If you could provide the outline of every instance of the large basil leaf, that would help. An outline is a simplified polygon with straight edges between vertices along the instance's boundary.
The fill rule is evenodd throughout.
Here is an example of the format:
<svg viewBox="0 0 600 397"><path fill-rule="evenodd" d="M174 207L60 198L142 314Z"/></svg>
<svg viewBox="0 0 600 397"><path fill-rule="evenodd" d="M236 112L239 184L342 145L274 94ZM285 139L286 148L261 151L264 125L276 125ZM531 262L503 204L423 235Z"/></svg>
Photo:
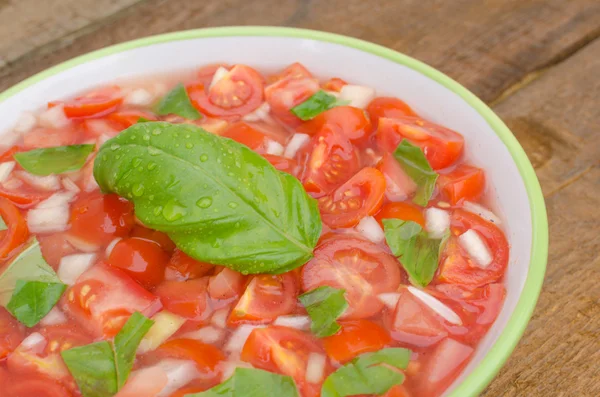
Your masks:
<svg viewBox="0 0 600 397"><path fill-rule="evenodd" d="M137 217L148 227L167 233L180 249L196 259L226 266L243 273L281 273L302 265L312 257L312 251L320 235L321 223L316 201L309 197L298 180L289 174L278 171L266 160L245 146L234 141L211 134L194 125L148 122L135 124L104 144L97 156L93 174L102 190L116 193L133 201Z"/></svg>

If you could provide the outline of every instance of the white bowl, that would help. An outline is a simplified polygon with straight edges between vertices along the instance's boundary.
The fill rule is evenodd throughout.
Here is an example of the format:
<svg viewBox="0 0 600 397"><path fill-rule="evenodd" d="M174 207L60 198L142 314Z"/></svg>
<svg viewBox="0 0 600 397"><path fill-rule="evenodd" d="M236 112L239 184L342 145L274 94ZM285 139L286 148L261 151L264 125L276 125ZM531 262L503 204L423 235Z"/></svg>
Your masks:
<svg viewBox="0 0 600 397"><path fill-rule="evenodd" d="M0 131L7 134L22 112L40 110L48 101L72 96L82 91L120 79L187 70L201 65L219 62L248 64L261 70L274 70L299 60L318 76L338 76L350 82L376 88L379 94L388 94L400 97L424 117L458 131L465 136L467 155L472 162L485 169L490 185L494 187L493 196L503 221L511 247L509 265L506 276L507 297L499 317L479 346L473 359L446 394L454 397L477 396L495 376L518 342L532 313L542 285L547 256L548 232L544 200L533 169L521 147L506 126L488 107L462 86L436 70L411 58L380 46L355 39L326 33L297 29L258 27L234 27L188 31L151 37L117 45L79 57L49 69L13 87L0 95Z"/></svg>

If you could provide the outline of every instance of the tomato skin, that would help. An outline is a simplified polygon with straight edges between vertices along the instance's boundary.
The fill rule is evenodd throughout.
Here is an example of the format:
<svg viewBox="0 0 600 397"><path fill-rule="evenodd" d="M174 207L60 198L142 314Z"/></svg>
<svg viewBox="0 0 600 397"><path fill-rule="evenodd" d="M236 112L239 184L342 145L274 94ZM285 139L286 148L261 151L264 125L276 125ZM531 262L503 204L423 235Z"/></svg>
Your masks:
<svg viewBox="0 0 600 397"><path fill-rule="evenodd" d="M332 229L355 226L365 216L372 215L378 211L382 204L385 190L385 180L382 173L374 168L367 167L363 169L338 188L330 195L319 198L318 202L322 220L327 225Z"/></svg>
<svg viewBox="0 0 600 397"><path fill-rule="evenodd" d="M179 249L176 248L167 265L167 271L171 271L179 281L198 278L207 274L214 269L214 265L196 260L197 259L192 258Z"/></svg>
<svg viewBox="0 0 600 397"><path fill-rule="evenodd" d="M207 292L208 278L204 277L185 281L164 281L153 291L161 300L165 309L191 320L201 320L208 314L207 305Z"/></svg>
<svg viewBox="0 0 600 397"><path fill-rule="evenodd" d="M191 360L195 362L198 370L201 374L201 377L207 380L211 379L216 380L220 377L221 371L218 364L226 359L224 355L218 348L211 345L206 344L196 340L182 338L180 339L172 339L160 345L155 354L157 356L161 358L171 358L187 360Z"/></svg>
<svg viewBox="0 0 600 397"><path fill-rule="evenodd" d="M64 112L67 117L72 118L80 118L97 117L105 115L114 111L119 107L123 100L122 94L119 87L113 86L115 87L108 87L98 90L64 103Z"/></svg>
<svg viewBox="0 0 600 397"><path fill-rule="evenodd" d="M40 397L71 397L72 395L69 390L68 390L57 382L42 375L27 373L16 378L11 379L10 383L3 385L2 394L5 397L27 397L31 396Z"/></svg>
<svg viewBox="0 0 600 397"><path fill-rule="evenodd" d="M398 219L415 222L425 228L425 219L421 208L414 204L406 202L392 202L384 205L381 209L375 216L375 220L383 227L382 219Z"/></svg>
<svg viewBox="0 0 600 397"><path fill-rule="evenodd" d="M377 125L380 118L398 118L408 116L418 116L405 102L397 98L391 97L377 97L370 102L366 109L373 124Z"/></svg>
<svg viewBox="0 0 600 397"><path fill-rule="evenodd" d="M372 130L372 126L364 111L361 109L349 106L338 106L321 113L314 118L305 122L297 128L297 132L304 133L310 135L314 135L320 132L324 129L332 130L345 136L354 144L358 144L365 143L369 136Z"/></svg>
<svg viewBox="0 0 600 397"><path fill-rule="evenodd" d="M445 173L441 173L437 181L437 187L453 206L463 201L478 201L483 193L485 186L485 174L483 170L466 164L461 164L450 172Z"/></svg>
<svg viewBox="0 0 600 397"><path fill-rule="evenodd" d="M259 131L250 124L245 122L238 122L231 125L223 132L222 136L228 138L232 139L246 146L260 154L266 153L266 138L265 134Z"/></svg>
<svg viewBox="0 0 600 397"><path fill-rule="evenodd" d="M0 361L6 357L13 351L14 351L24 338L25 336L25 329L4 307L0 307Z"/></svg>
<svg viewBox="0 0 600 397"><path fill-rule="evenodd" d="M7 257L23 244L26 242L29 236L29 231L25 220L18 209L8 200L6 198L0 197L0 215L7 226L7 230L3 231L0 231L0 259L3 259Z"/></svg>
<svg viewBox="0 0 600 397"><path fill-rule="evenodd" d="M288 127L296 127L302 124L302 120L292 113L290 109L305 101L320 89L318 81L310 76L290 75L271 84L265 88L265 93L266 99L270 106L272 115Z"/></svg>
<svg viewBox="0 0 600 397"><path fill-rule="evenodd" d="M121 269L147 289L152 289L164 280L165 268L170 258L168 254L157 244L151 241L133 237L120 240L113 248L107 262L113 267Z"/></svg>
<svg viewBox="0 0 600 397"><path fill-rule="evenodd" d="M156 243L165 251L169 253L173 253L176 248L175 244L171 240L166 233L165 233L147 228L141 225L136 224L133 227L130 234L130 237L134 237L152 241Z"/></svg>
<svg viewBox="0 0 600 397"><path fill-rule="evenodd" d="M342 364L365 352L377 351L389 345L392 340L387 331L383 327L371 321L362 319L361 320L345 321L339 322L341 329L338 333L323 339L324 346L328 356Z"/></svg>
<svg viewBox="0 0 600 397"><path fill-rule="evenodd" d="M324 89L329 91L340 92L343 87L344 86L348 84L347 82L340 78L335 77L330 79L325 83L323 85L323 89Z"/></svg>
<svg viewBox="0 0 600 397"><path fill-rule="evenodd" d="M146 119L150 121L154 121L158 120L157 116L149 112L140 110L124 110L122 111L114 112L108 115L107 118L112 121L119 124L121 130L129 127L137 123L140 118Z"/></svg>
<svg viewBox="0 0 600 397"><path fill-rule="evenodd" d="M298 164L295 159L291 159L286 157L274 155L267 154L263 154L263 157L273 165L277 170L281 171L286 172L296 177L298 176L299 169Z"/></svg>
<svg viewBox="0 0 600 397"><path fill-rule="evenodd" d="M271 84L276 82L288 78L297 79L306 78L304 77L313 78L312 74L301 64L297 62L289 65L279 73L272 75L267 78L268 83Z"/></svg>

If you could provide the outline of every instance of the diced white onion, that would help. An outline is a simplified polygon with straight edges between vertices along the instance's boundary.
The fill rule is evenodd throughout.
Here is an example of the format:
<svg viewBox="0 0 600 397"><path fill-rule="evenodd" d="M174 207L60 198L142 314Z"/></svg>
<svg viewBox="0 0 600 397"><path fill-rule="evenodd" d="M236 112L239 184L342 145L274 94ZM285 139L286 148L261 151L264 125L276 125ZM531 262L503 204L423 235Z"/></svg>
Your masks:
<svg viewBox="0 0 600 397"><path fill-rule="evenodd" d="M501 225L501 219L493 213L493 212L482 206L472 202L466 201L462 204L464 209L481 217L484 219L497 225Z"/></svg>
<svg viewBox="0 0 600 397"><path fill-rule="evenodd" d="M466 230L466 232L459 236L459 242L462 247L466 250L469 255L476 263L479 267L486 268L492 261L492 257L490 252L486 244L476 231L472 229Z"/></svg>
<svg viewBox="0 0 600 397"><path fill-rule="evenodd" d="M148 91L142 88L138 88L133 90L126 95L123 102L127 105L140 106L146 106L151 104L154 100L154 96Z"/></svg>
<svg viewBox="0 0 600 397"><path fill-rule="evenodd" d="M74 285L79 277L94 264L96 258L96 254L84 253L68 255L62 258L59 264L57 274L60 280L65 284L70 285Z"/></svg>
<svg viewBox="0 0 600 397"><path fill-rule="evenodd" d="M229 310L227 309L221 309L216 311L215 311L211 318L211 323L216 326L222 328L226 328L226 323L229 312Z"/></svg>
<svg viewBox="0 0 600 397"><path fill-rule="evenodd" d="M28 350L38 345L43 343L45 346L46 340L43 335L37 332L33 332L24 339L19 346L21 348Z"/></svg>
<svg viewBox="0 0 600 397"><path fill-rule="evenodd" d="M253 112L249 113L242 117L242 120L252 122L264 120L267 121L271 119L269 115L270 107L269 103L265 101L256 109Z"/></svg>
<svg viewBox="0 0 600 397"><path fill-rule="evenodd" d="M53 208L57 207L66 206L73 200L76 195L76 193L72 191L64 191L58 192L53 194L48 198L37 205L36 208L40 209L49 208Z"/></svg>
<svg viewBox="0 0 600 397"><path fill-rule="evenodd" d="M33 186L42 190L49 191L55 191L61 188L60 178L56 175L40 176L31 174L25 171L16 171L15 174L21 179L27 183Z"/></svg>
<svg viewBox="0 0 600 397"><path fill-rule="evenodd" d="M327 359L325 355L313 352L311 352L308 357L307 363L306 374L306 381L310 383L317 384L321 382L323 378L326 362Z"/></svg>
<svg viewBox="0 0 600 397"><path fill-rule="evenodd" d="M182 338L185 338L197 340L207 344L214 344L221 340L223 336L224 331L222 329L212 326L207 326L191 332L182 335Z"/></svg>
<svg viewBox="0 0 600 397"><path fill-rule="evenodd" d="M309 329L311 322L310 316L296 315L284 315L276 318L273 324L275 325L298 329L301 330L305 330Z"/></svg>
<svg viewBox="0 0 600 397"><path fill-rule="evenodd" d="M442 317L451 324L459 325L463 324L461 318L452 310L437 299L436 298L421 290L412 286L409 286L408 289L412 294L432 309L436 313Z"/></svg>
<svg viewBox="0 0 600 397"><path fill-rule="evenodd" d="M213 88L217 83L229 73L229 70L223 67L219 67L214 74L211 82L209 86L209 90Z"/></svg>
<svg viewBox="0 0 600 397"><path fill-rule="evenodd" d="M117 237L110 242L106 248L105 253L106 258L110 257L110 255L112 251L116 245L121 239L122 238Z"/></svg>
<svg viewBox="0 0 600 397"><path fill-rule="evenodd" d="M284 147L279 143L273 140L266 138L266 153L268 154L280 156L284 153Z"/></svg>
<svg viewBox="0 0 600 397"><path fill-rule="evenodd" d="M6 162L0 163L0 183L2 183L6 181L14 168L16 163L13 161L10 161Z"/></svg>
<svg viewBox="0 0 600 397"><path fill-rule="evenodd" d="M350 106L352 106L363 109L375 98L375 90L369 87L354 85L344 85L340 91L339 100L350 100Z"/></svg>
<svg viewBox="0 0 600 397"><path fill-rule="evenodd" d="M385 235L383 230L377 221L371 216L367 216L362 218L356 227L356 230L369 240L375 243L380 243L385 239Z"/></svg>
<svg viewBox="0 0 600 397"><path fill-rule="evenodd" d="M425 210L425 228L428 232L432 238L442 238L450 226L450 216L448 212L434 207L432 207Z"/></svg>
<svg viewBox="0 0 600 397"><path fill-rule="evenodd" d="M88 242L70 234L66 234L68 235L65 235L65 239L78 250L84 252L94 252L98 251L100 247L97 245Z"/></svg>
<svg viewBox="0 0 600 397"><path fill-rule="evenodd" d="M37 123L36 117L33 113L27 112L23 112L18 119L13 129L16 132L21 134L30 131Z"/></svg>
<svg viewBox="0 0 600 397"><path fill-rule="evenodd" d="M63 179L62 177L62 184L63 188L69 191L75 192L76 193L80 192L80 189L74 181L68 177L64 177Z"/></svg>
<svg viewBox="0 0 600 397"><path fill-rule="evenodd" d="M29 210L26 217L28 227L31 232L38 233L57 232L67 230L70 213L68 205L61 206L48 208L37 208Z"/></svg>
<svg viewBox="0 0 600 397"><path fill-rule="evenodd" d="M167 376L168 381L164 388L155 397L165 397L169 396L176 391L187 384L192 380L199 376L195 361L189 361L170 359L166 359L159 362L157 365L163 369Z"/></svg>
<svg viewBox="0 0 600 397"><path fill-rule="evenodd" d="M65 113L64 112L64 108L62 104L51 107L39 115L39 122L41 126L49 128L62 128L67 126L70 122Z"/></svg>
<svg viewBox="0 0 600 397"><path fill-rule="evenodd" d="M168 311L162 310L153 316L152 319L155 322L140 342L137 351L138 354L142 354L156 349L181 328L181 327L186 321L186 319Z"/></svg>
<svg viewBox="0 0 600 397"><path fill-rule="evenodd" d="M387 307L391 310L395 309L400 298L400 293L395 292L397 293L391 292L393 293L384 293L377 295L377 298Z"/></svg>
<svg viewBox="0 0 600 397"><path fill-rule="evenodd" d="M40 320L40 324L44 326L49 326L61 324L66 323L67 319L64 313L56 306L54 306L47 315Z"/></svg>
<svg viewBox="0 0 600 397"><path fill-rule="evenodd" d="M263 328L263 326L258 326L243 324L238 327L230 337L228 341L225 346L225 350L230 353L240 353L249 336L253 330L259 328Z"/></svg>
<svg viewBox="0 0 600 397"><path fill-rule="evenodd" d="M249 363L241 361L234 361L231 360L227 361L223 361L218 364L222 374L221 380L224 381L230 378L233 374L236 368L253 368L253 366Z"/></svg>
<svg viewBox="0 0 600 397"><path fill-rule="evenodd" d="M288 158L294 158L298 150L304 146L304 145L310 141L310 136L306 134L297 133L293 135L286 148L283 155Z"/></svg>

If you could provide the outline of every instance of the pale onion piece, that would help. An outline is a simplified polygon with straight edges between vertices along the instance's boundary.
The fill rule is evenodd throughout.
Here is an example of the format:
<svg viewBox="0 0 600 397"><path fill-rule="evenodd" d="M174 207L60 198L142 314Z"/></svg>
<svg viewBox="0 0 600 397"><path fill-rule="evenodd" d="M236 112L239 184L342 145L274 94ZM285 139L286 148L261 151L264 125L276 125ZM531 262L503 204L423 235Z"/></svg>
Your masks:
<svg viewBox="0 0 600 397"><path fill-rule="evenodd" d="M273 140L267 138L266 141L266 153L268 154L280 156L284 153L284 147L279 143Z"/></svg>
<svg viewBox="0 0 600 397"><path fill-rule="evenodd" d="M392 293L384 293L377 295L377 297L385 306L391 310L395 309L400 298L400 293L394 292L390 292Z"/></svg>
<svg viewBox="0 0 600 397"><path fill-rule="evenodd" d="M64 206L68 206L71 201L76 197L76 193L72 191L62 191L53 194L48 198L37 205L36 208L41 209L48 208L52 208Z"/></svg>
<svg viewBox="0 0 600 397"><path fill-rule="evenodd" d="M224 381L232 376L236 368L253 368L253 366L249 363L237 360L230 360L226 361L223 361L218 364L218 366L221 371L222 375L221 380Z"/></svg>
<svg viewBox="0 0 600 397"><path fill-rule="evenodd" d="M121 239L122 238L117 237L110 242L106 248L105 253L106 258L110 257L110 255L112 251L116 245Z"/></svg>
<svg viewBox="0 0 600 397"><path fill-rule="evenodd" d="M384 231L376 220L371 216L366 216L361 219L355 229L366 238L371 241L375 243L379 243L385 240L385 236Z"/></svg>
<svg viewBox="0 0 600 397"><path fill-rule="evenodd" d="M292 137L285 149L283 156L289 158L294 158L298 150L310 141L310 136L306 134L300 133L295 133Z"/></svg>
<svg viewBox="0 0 600 397"><path fill-rule="evenodd" d="M465 249L471 258L475 261L478 266L482 268L486 268L492 261L492 256L486 244L477 232L472 229L466 230L466 232L459 236L459 242L461 246Z"/></svg>
<svg viewBox="0 0 600 397"><path fill-rule="evenodd" d="M425 210L425 228L429 234L433 238L442 238L450 226L450 216L449 212L435 207L432 207Z"/></svg>
<svg viewBox="0 0 600 397"><path fill-rule="evenodd" d="M0 183L2 183L6 181L15 167L16 163L15 161L10 161L6 162L0 163Z"/></svg>
<svg viewBox="0 0 600 397"><path fill-rule="evenodd" d="M262 328L265 326L257 326L244 324L241 325L233 332L225 346L225 350L230 353L239 354L244 346L249 336L253 330L258 328Z"/></svg>
<svg viewBox="0 0 600 397"><path fill-rule="evenodd" d="M222 79L229 73L229 70L221 66L216 71L213 76L212 80L209 86L209 90L211 89Z"/></svg>
<svg viewBox="0 0 600 397"><path fill-rule="evenodd" d="M160 361L157 365L167 374L167 383L163 389L155 397L167 397L200 375L194 361L188 361L172 359L167 359Z"/></svg>
<svg viewBox="0 0 600 397"><path fill-rule="evenodd" d="M354 85L346 85L341 88L339 97L337 98L341 101L347 100L351 103L348 105L355 107L363 109L375 98L375 90L369 87Z"/></svg>
<svg viewBox="0 0 600 397"><path fill-rule="evenodd" d="M13 190L17 189L22 186L24 182L20 179L19 178L11 177L1 185L8 190Z"/></svg>
<svg viewBox="0 0 600 397"><path fill-rule="evenodd" d="M308 357L307 363L306 374L305 378L307 382L317 384L321 382L323 378L327 359L325 355L319 353L311 352Z"/></svg>
<svg viewBox="0 0 600 397"><path fill-rule="evenodd" d="M459 325L463 324L461 318L452 310L437 299L429 294L419 289L409 285L408 289L412 294L429 307L435 312L451 324Z"/></svg>
<svg viewBox="0 0 600 397"><path fill-rule="evenodd" d="M64 106L61 104L52 107L46 110L39 115L39 122L41 126L49 128L63 128L67 126L70 122L66 115L64 111Z"/></svg>
<svg viewBox="0 0 600 397"><path fill-rule="evenodd" d="M34 233L39 233L58 232L67 230L70 213L68 205L61 206L50 208L35 208L28 211L26 218L29 230Z"/></svg>
<svg viewBox="0 0 600 397"><path fill-rule="evenodd" d="M463 209L469 212L473 213L494 224L499 225L501 224L501 219L491 211L484 207L478 204L468 201L463 202Z"/></svg>
<svg viewBox="0 0 600 397"><path fill-rule="evenodd" d="M80 188L73 181L70 177L64 177L61 182L64 189L68 190L69 191L77 193L80 192Z"/></svg>
<svg viewBox="0 0 600 397"><path fill-rule="evenodd" d="M301 330L307 330L310 328L311 320L309 316L299 315L284 315L276 318L273 324L275 325L298 329Z"/></svg>
<svg viewBox="0 0 600 397"><path fill-rule="evenodd" d="M222 328L226 328L226 323L229 312L229 310L225 308L226 309L222 309L215 311L211 318L211 323L216 326Z"/></svg>
<svg viewBox="0 0 600 397"><path fill-rule="evenodd" d="M90 253L95 252L99 250L100 246L88 242L70 234L66 234L65 239L74 247L79 251Z"/></svg>
<svg viewBox="0 0 600 397"><path fill-rule="evenodd" d="M242 120L246 121L253 122L264 120L269 120L271 119L269 115L270 111L270 107L269 103L265 101L257 108L252 112L247 114L242 117Z"/></svg>
<svg viewBox="0 0 600 397"><path fill-rule="evenodd" d="M149 91L142 88L138 88L133 90L126 95L123 102L127 105L140 106L146 106L151 104L154 100L154 96Z"/></svg>
<svg viewBox="0 0 600 397"><path fill-rule="evenodd" d="M163 310L155 314L151 319L155 322L141 341L137 350L137 354L142 354L156 349L181 328L181 326L185 323L186 319L168 311Z"/></svg>
<svg viewBox="0 0 600 397"><path fill-rule="evenodd" d="M40 320L40 324L44 326L50 326L55 325L62 324L67 322L67 318L65 314L56 306L51 309L49 313Z"/></svg>
<svg viewBox="0 0 600 397"><path fill-rule="evenodd" d="M207 326L197 330L189 332L181 336L185 338L197 340L207 344L214 344L218 342L222 339L225 330L212 326Z"/></svg>
<svg viewBox="0 0 600 397"><path fill-rule="evenodd" d="M37 123L37 120L34 114L30 112L23 112L19 117L16 122L13 128L14 131L20 134L25 133L29 131L35 127Z"/></svg>
<svg viewBox="0 0 600 397"><path fill-rule="evenodd" d="M45 347L46 342L47 342L43 335L37 332L33 332L24 339L20 344L18 348L20 349L29 350L33 349L34 347L38 347L41 345L42 348Z"/></svg>
<svg viewBox="0 0 600 397"><path fill-rule="evenodd" d="M54 191L59 190L61 186L60 179L57 175L53 175L41 176L31 174L25 171L15 171L16 175L25 182L33 186L42 190L49 191Z"/></svg>
<svg viewBox="0 0 600 397"><path fill-rule="evenodd" d="M155 366L147 367L131 372L131 373L125 385L114 397L130 397L151 396L155 396L168 384L168 377L164 370L160 366L156 365Z"/></svg>
<svg viewBox="0 0 600 397"><path fill-rule="evenodd" d="M64 256L66 257L61 258L58 269L57 274L60 280L65 284L70 285L74 285L79 277L95 263L96 254L86 253L80 253Z"/></svg>

